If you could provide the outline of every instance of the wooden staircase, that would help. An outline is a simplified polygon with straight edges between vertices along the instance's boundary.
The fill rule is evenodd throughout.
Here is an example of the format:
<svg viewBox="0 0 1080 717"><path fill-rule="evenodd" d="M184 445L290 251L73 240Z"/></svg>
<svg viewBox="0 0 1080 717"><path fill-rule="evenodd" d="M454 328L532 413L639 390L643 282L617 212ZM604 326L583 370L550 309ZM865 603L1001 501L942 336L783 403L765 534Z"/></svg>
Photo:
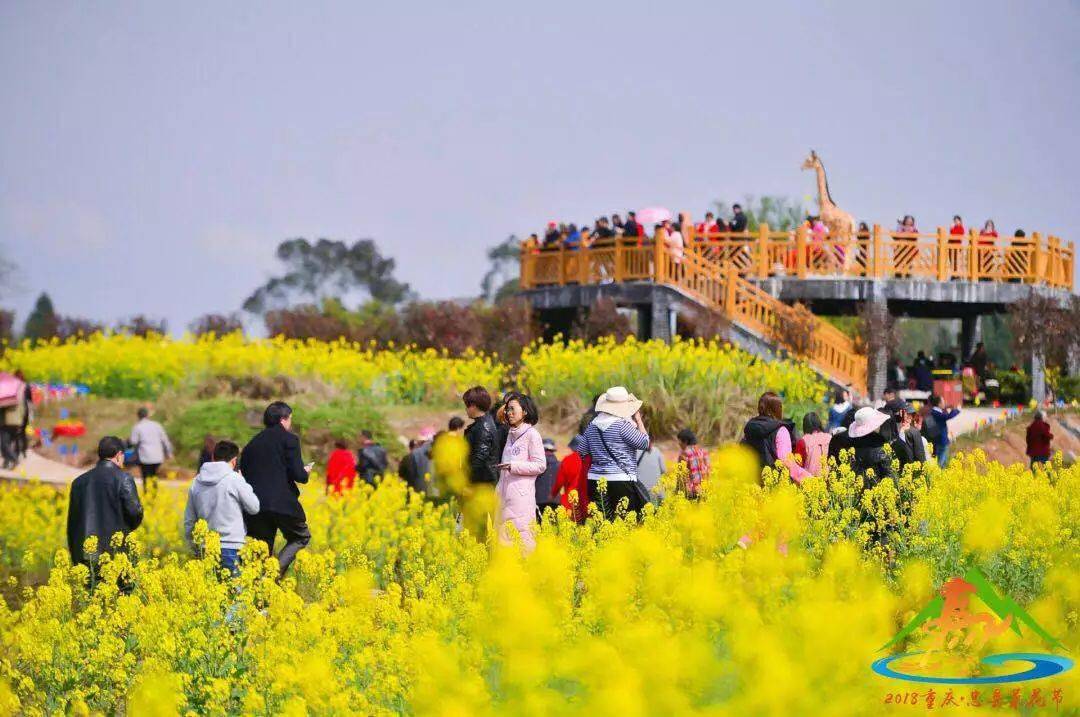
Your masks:
<svg viewBox="0 0 1080 717"><path fill-rule="evenodd" d="M805 360L821 374L838 384L849 386L856 393L865 395L867 390L867 358L856 351L852 339L802 306L788 306L741 276L735 261L718 262L690 250L678 259L668 252L661 241L644 247L631 240L617 240L593 245L585 249L536 252L523 252L520 281L523 289L547 285L592 284L650 281L675 288L706 308L717 312L727 320L769 343ZM807 327L806 340L794 346L786 327Z"/></svg>
<svg viewBox="0 0 1080 717"><path fill-rule="evenodd" d="M746 329L804 359L818 371L839 384L850 386L856 393L865 395L867 391L867 358L856 351L853 340L834 326L800 305L791 306L780 301L740 275L736 267L706 260L697 254L687 253L678 261L661 248L657 253L655 282L675 287L695 299L704 306L719 313L729 321ZM805 341L793 341L790 336L805 333ZM784 325L796 329L785 332ZM806 327L804 333L797 327Z"/></svg>

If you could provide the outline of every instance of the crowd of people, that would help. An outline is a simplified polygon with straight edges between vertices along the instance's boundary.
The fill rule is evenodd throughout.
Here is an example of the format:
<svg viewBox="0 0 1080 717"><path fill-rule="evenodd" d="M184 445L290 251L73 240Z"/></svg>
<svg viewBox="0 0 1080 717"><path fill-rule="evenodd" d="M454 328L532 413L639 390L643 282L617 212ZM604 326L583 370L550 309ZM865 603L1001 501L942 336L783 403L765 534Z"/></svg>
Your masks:
<svg viewBox="0 0 1080 717"><path fill-rule="evenodd" d="M590 503L608 521L629 513L640 515L646 505L663 499L662 477L668 468L642 417L643 401L619 385L597 396L580 420L567 456L559 461L555 442L539 435L539 409L531 396L513 390L496 403L485 388L477 386L465 391L462 400L470 425L458 417L451 418L446 431L420 436L400 463L398 473L416 492L440 500L438 482L433 479L432 446L449 433L460 433L469 449L463 466L471 485L490 485L497 497L498 540L508 544L518 540L527 552L534 548L536 527L548 511L564 510L572 521L585 521ZM926 410L918 410L890 388L876 405L855 406L848 391L837 390L824 421L815 411L803 416L800 433L785 412L782 398L776 392L765 392L743 430L742 443L756 455L761 467L782 466L796 485L820 474L847 449L853 469L869 488L909 464L935 460L944 467L949 457L950 439L948 425L960 412L933 395ZM298 486L307 483L313 464L303 462L299 437L292 431L293 411L288 404L276 400L263 411L263 429L242 448L230 440L214 441L190 486L183 527L190 542L199 519L220 535L221 566L236 574L239 550L248 538L265 543L271 556L279 531L285 544L276 557L281 576L311 539ZM116 436L106 436L98 442L98 464L72 482L66 535L73 562L88 564L96 557L84 554L84 540L96 535L99 553L114 551L113 534L133 532L143 520L143 510L134 479L124 471L126 443ZM355 454L345 441L338 441L327 463L327 491L335 495L351 490L358 478L373 485L390 470L388 453L368 431L363 431ZM675 489L693 500L700 496L710 473L710 457L691 428L678 430L680 480ZM1037 413L1027 435L1032 464L1048 460L1052 435L1041 413ZM171 451L167 438L142 411L131 442L139 446L159 443L164 456ZM162 454L139 452L151 478Z"/></svg>
<svg viewBox="0 0 1080 717"><path fill-rule="evenodd" d="M749 220L741 205L735 203L729 220L707 211L701 221L695 223L687 213L680 213L674 221L669 218L653 223L651 236L648 228L638 221L636 212L628 212L625 220L618 214L598 217L591 224L549 222L543 234L533 233L522 244L523 250L533 253L560 248L571 250L589 247L596 242L617 238L636 238L641 245L662 239L669 252L680 257L689 241L703 242L748 232ZM891 236L897 245L892 250L897 276L911 276L919 253L917 242L920 231L914 217L909 214L899 219ZM999 237L994 221L987 218L978 234L978 253L975 264L984 279L988 279L999 260L993 250ZM960 216L955 214L949 229L949 252L947 260L954 276L961 276L966 266L961 249L969 232ZM819 216L807 215L805 223L810 243L806 251L811 257L824 251L821 247L829 236L829 229ZM856 239L869 239L872 231L866 222L859 222L856 233ZM849 253L841 247L835 247L836 261L844 265ZM1027 239L1024 230L1016 229L1013 242ZM795 257L793 253L788 259L793 269Z"/></svg>
<svg viewBox="0 0 1080 717"><path fill-rule="evenodd" d="M996 398L995 391L996 387L991 380L993 373L996 369L990 358L984 343L979 341L971 354L960 362L954 353L944 352L935 357L927 356L925 351L919 350L910 365L905 365L901 358L893 358L889 365L886 378L888 387L895 390L906 390L917 391L929 394L935 391L935 372L944 371L947 377L951 377L958 370L962 378L971 379L964 387L965 392L973 397L983 391L989 399Z"/></svg>
<svg viewBox="0 0 1080 717"><path fill-rule="evenodd" d="M468 446L467 471L470 483L491 485L498 499L498 539L510 543L517 535L526 551L535 546L534 527L547 511L565 510L572 520L584 521L589 503L594 503L608 521L625 512L640 513L645 504L661 500L660 478L667 470L662 453L652 442L641 415L642 401L622 387L613 387L598 397L580 421L580 432L570 441L571 453L560 461L553 440L542 438L538 430L539 411L531 396L518 392L507 393L496 404L487 390L476 386L463 394L464 411L472 421L468 428L461 417L451 417L446 431L422 433L399 463L398 475L414 490L430 498L442 499L431 456L432 447L446 434L459 433ZM264 428L243 447L230 440L207 440L200 457L198 471L190 486L183 520L185 535L194 546L194 527L202 519L220 536L222 566L235 574L240 549L247 538L263 542L271 555L278 532L285 538L277 559L282 576L311 538L298 486L307 483L313 464L302 460L300 440L292 430L293 408L276 400L263 411ZM68 548L75 563L90 564L100 553L115 551L114 534L128 534L142 523L143 509L135 479L125 469L134 450L146 490L173 448L163 428L141 408L129 441L107 435L97 443L98 464L75 479L71 486L67 527ZM373 484L390 470L388 453L368 431L363 431L355 454L346 441L337 441L326 463L327 492L336 495L351 490L358 479ZM679 430L680 461L686 464L685 479L677 488L696 498L710 470L708 453L699 444L693 430ZM85 540L97 536L97 555L84 554Z"/></svg>
<svg viewBox="0 0 1080 717"><path fill-rule="evenodd" d="M574 250L588 246L597 241L619 238L635 238L642 244L653 240L657 229L663 229L666 243L670 246L684 247L684 237L692 232L696 238L723 233L745 233L748 229L749 219L740 204L733 204L731 218L726 220L711 211L705 213L703 221L694 224L687 213L681 213L675 221L670 218L652 223L652 234L646 225L638 221L637 212L629 211L625 220L618 214L598 217L592 224L582 223L549 222L543 234L533 233L524 242L524 249L534 251L563 248Z"/></svg>

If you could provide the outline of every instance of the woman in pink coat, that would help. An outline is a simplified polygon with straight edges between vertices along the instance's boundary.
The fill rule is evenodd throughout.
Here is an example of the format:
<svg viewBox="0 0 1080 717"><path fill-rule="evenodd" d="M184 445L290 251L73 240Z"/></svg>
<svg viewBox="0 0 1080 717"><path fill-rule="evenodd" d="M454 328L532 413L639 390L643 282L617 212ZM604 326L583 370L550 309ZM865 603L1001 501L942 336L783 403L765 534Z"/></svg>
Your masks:
<svg viewBox="0 0 1080 717"><path fill-rule="evenodd" d="M496 490L499 501L499 536L502 543L509 544L514 542L507 523L512 524L520 536L526 551L531 551L535 545L533 530L536 523L537 507L535 497L535 480L546 469L546 460L541 437L535 426L539 418L537 409L531 397L515 392L506 395L504 407L506 421L509 425L509 431L499 467L500 475Z"/></svg>

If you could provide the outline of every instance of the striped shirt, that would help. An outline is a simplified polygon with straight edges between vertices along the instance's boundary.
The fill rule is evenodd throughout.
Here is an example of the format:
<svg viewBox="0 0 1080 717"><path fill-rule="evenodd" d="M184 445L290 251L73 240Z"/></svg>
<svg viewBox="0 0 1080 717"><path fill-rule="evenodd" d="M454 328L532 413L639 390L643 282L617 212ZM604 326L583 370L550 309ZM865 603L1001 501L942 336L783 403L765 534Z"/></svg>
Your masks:
<svg viewBox="0 0 1080 717"><path fill-rule="evenodd" d="M589 480L628 481L636 480L637 460L637 450L649 450L650 442L648 434L640 432L630 420L615 418L606 414L599 414L579 437L576 451L583 457L591 457L592 461L588 476ZM603 431L603 441L601 441L601 431Z"/></svg>

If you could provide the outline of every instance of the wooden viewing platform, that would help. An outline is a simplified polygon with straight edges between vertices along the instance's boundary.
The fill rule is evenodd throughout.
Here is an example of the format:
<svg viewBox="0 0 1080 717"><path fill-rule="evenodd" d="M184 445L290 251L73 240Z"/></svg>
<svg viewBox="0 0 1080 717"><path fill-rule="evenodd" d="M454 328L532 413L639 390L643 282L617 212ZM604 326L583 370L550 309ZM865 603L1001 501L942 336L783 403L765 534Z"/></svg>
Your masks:
<svg viewBox="0 0 1080 717"><path fill-rule="evenodd" d="M755 233L717 233L697 235L691 230L684 234L684 254L710 262L734 266L741 277L764 279L773 276L836 278L842 277L1013 282L1044 285L1052 288L1072 290L1076 247L1064 244L1059 237L1034 233L1029 237L981 238L974 230L964 235L951 235L942 227L934 233L899 234L886 232L876 224L872 232L853 239L811 240L804 224L794 231L777 232L764 225ZM654 243L646 237L598 240L585 249L550 248L522 250L521 288L605 280L655 280L653 258L644 260L635 250Z"/></svg>
<svg viewBox="0 0 1080 717"><path fill-rule="evenodd" d="M869 234L850 239L812 240L804 225L791 232L773 232L765 224L755 233L684 234L684 254L678 258L665 246L663 229L652 239L636 237L600 240L578 249L561 247L543 249L522 245L520 287L539 306L555 306L542 295L560 287L582 288L571 302L585 303L587 296L628 293L643 284L669 288L711 310L765 342L782 347L801 356L834 381L867 393L868 358L858 352L851 338L803 306L786 304L762 286L780 280L788 285L821 284L821 280L867 284L892 283L924 286L928 283L952 282L978 290L1001 286L1010 296L1030 285L1065 294L1073 287L1075 248L1056 237L1035 233L1025 238L988 238L974 232L957 237L940 228L933 234L889 234L876 225ZM813 328L809 347L788 345L786 327L801 322ZM997 290L995 304L1007 302ZM928 298L923 303L942 303Z"/></svg>

